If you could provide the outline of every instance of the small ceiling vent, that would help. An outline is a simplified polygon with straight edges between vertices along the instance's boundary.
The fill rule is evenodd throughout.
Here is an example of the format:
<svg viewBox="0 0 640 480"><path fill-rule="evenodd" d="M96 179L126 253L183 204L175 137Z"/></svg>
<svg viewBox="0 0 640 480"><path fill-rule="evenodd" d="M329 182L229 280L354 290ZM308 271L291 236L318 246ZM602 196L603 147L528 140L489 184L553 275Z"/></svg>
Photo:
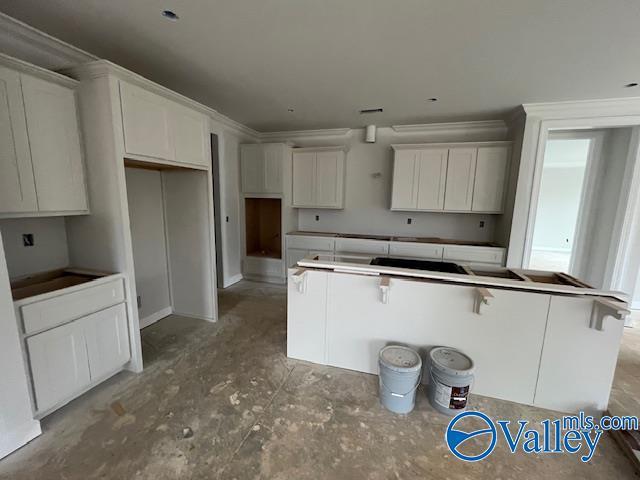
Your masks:
<svg viewBox="0 0 640 480"><path fill-rule="evenodd" d="M360 114L364 114L381 113L383 112L383 108L372 108L368 109L364 109L360 110Z"/></svg>

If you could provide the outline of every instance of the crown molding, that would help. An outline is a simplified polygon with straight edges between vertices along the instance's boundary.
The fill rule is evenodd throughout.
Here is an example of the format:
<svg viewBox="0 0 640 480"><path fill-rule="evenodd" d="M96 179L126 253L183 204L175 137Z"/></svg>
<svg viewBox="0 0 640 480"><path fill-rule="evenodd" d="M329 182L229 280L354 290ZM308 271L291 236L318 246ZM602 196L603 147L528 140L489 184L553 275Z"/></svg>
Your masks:
<svg viewBox="0 0 640 480"><path fill-rule="evenodd" d="M391 147L394 151L405 150L410 150L428 148L437 148L468 147L477 147L500 146L509 146L513 144L510 140L505 141L501 140L502 141L486 141L452 142L425 143L407 144L392 144Z"/></svg>
<svg viewBox="0 0 640 480"><path fill-rule="evenodd" d="M72 78L35 65L13 57L0 53L0 65L5 66L14 70L28 74L66 87L73 88L77 86L78 82Z"/></svg>
<svg viewBox="0 0 640 480"><path fill-rule="evenodd" d="M316 152L337 151L342 151L346 153L349 151L349 147L346 145L338 145L336 146L327 146L305 147L299 147L293 148L293 152Z"/></svg>
<svg viewBox="0 0 640 480"><path fill-rule="evenodd" d="M62 72L78 80L90 80L111 75L127 82L138 86L175 101L195 110L197 110L229 129L259 139L260 133L220 113L213 109L146 78L123 67L106 60L98 60L64 69L63 68Z"/></svg>
<svg viewBox="0 0 640 480"><path fill-rule="evenodd" d="M352 128L336 128L332 129L301 130L293 131L265 132L259 133L260 139L269 141L289 139L302 138L327 137L343 137L348 136L352 133Z"/></svg>
<svg viewBox="0 0 640 480"><path fill-rule="evenodd" d="M98 57L47 34L16 19L0 12L0 50L5 54L28 62L49 70L56 70L87 62L96 60Z"/></svg>
<svg viewBox="0 0 640 480"><path fill-rule="evenodd" d="M397 133L423 134L444 133L451 133L453 134L463 132L467 133L471 132L476 133L498 133L507 134L507 126L503 120L487 120L485 121L451 122L443 123L422 124L406 125L393 125L391 128Z"/></svg>
<svg viewBox="0 0 640 480"><path fill-rule="evenodd" d="M640 97L628 97L620 98L556 102L523 104L522 108L527 116L533 116L550 119L559 118L591 117L636 115L640 114Z"/></svg>

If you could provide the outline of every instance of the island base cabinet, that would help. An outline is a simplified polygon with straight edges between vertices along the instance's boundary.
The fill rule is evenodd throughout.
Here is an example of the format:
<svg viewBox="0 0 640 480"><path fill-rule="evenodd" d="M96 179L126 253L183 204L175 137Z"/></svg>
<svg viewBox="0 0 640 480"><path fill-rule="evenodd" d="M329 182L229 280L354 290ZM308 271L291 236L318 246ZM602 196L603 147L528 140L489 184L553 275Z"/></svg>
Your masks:
<svg viewBox="0 0 640 480"><path fill-rule="evenodd" d="M549 312L547 329L542 353L539 377L534 404L539 407L568 412L584 411L591 414L597 414L607 409L620 344L625 322L609 317L605 317L602 331L590 327L590 321L594 300L583 297L569 297L553 296L551 302Z"/></svg>
<svg viewBox="0 0 640 480"><path fill-rule="evenodd" d="M533 402L550 295L493 289L490 305L484 305L479 315L474 309L478 289L472 287L390 279L387 304L382 302L380 278L345 274L329 274L327 290L327 365L378 374L378 353L387 344L404 344L417 348L425 359L428 350L436 346L447 346L459 349L471 357L476 365L474 393L529 404Z"/></svg>
<svg viewBox="0 0 640 480"><path fill-rule="evenodd" d="M296 278L296 268L288 270L288 289L287 300L288 304L287 327L287 357L323 364L326 364L325 355L325 339L328 272L306 271Z"/></svg>

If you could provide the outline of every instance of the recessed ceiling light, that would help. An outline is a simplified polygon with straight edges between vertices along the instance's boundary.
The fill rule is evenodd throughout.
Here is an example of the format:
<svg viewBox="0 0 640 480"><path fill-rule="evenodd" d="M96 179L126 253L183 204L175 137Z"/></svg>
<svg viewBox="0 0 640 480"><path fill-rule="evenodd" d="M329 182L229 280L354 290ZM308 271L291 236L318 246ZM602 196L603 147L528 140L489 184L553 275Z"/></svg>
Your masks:
<svg viewBox="0 0 640 480"><path fill-rule="evenodd" d="M637 87L638 85L638 83L634 82L628 84L626 84L625 87L628 88Z"/></svg>
<svg viewBox="0 0 640 480"><path fill-rule="evenodd" d="M383 108L367 108L369 109L364 109L360 110L361 115L362 114L381 113L383 112Z"/></svg>
<svg viewBox="0 0 640 480"><path fill-rule="evenodd" d="M430 102L436 102L438 99L434 97L430 98L427 100Z"/></svg>
<svg viewBox="0 0 640 480"><path fill-rule="evenodd" d="M287 110L289 113L293 113L295 110L292 108L288 108Z"/></svg>
<svg viewBox="0 0 640 480"><path fill-rule="evenodd" d="M170 10L165 10L163 11L162 12L162 16L166 18L171 21L177 21L180 17L174 12Z"/></svg>

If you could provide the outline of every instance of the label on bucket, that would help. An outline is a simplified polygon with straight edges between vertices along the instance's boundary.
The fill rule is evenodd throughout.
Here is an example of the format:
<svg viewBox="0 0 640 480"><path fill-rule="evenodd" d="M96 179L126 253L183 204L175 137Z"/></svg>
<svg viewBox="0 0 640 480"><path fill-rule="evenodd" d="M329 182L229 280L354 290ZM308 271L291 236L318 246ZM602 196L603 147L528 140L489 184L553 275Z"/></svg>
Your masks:
<svg viewBox="0 0 640 480"><path fill-rule="evenodd" d="M435 402L446 408L453 409L465 409L467 402L467 398L469 391L469 386L457 387L452 387L436 381L432 378L432 381L435 381Z"/></svg>

